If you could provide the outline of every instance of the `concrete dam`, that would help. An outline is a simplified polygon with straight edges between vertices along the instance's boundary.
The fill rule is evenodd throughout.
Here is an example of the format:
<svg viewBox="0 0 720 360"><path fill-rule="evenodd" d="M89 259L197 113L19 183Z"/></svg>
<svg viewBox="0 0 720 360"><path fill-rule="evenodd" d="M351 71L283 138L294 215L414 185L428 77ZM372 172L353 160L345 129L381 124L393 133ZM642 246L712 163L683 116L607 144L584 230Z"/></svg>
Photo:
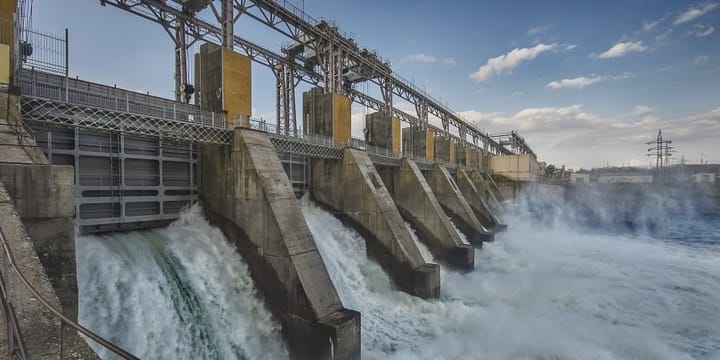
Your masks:
<svg viewBox="0 0 720 360"><path fill-rule="evenodd" d="M0 206L4 268L2 294L8 338L0 350L21 358L249 358L349 359L374 358L419 347L426 335L418 315L430 306L440 322L444 280L478 272L478 253L508 227L503 220L504 200L532 179L538 164L534 153L516 132L495 139L465 122L422 90L392 73L387 64L337 37L337 28L304 17L273 1L258 1L256 11L275 11L304 32L301 39L285 51L293 56L275 54L233 34L231 27L216 28L193 17L193 6L208 6L209 2L171 2L139 1L131 8L126 1L101 2L130 12L156 10L175 18L179 53L188 50L184 38L208 33L188 31L196 27L222 35L219 45L205 39L194 57L195 85L189 90L186 65L178 61L177 99L169 100L67 76L67 62L46 68L41 47L30 51L24 37L3 36L0 99ZM270 66L278 77L278 118L275 124L252 118L252 61ZM351 105L354 101L377 110L364 118L365 139L351 137ZM301 116L296 120L294 77L298 75L314 85L302 93ZM356 90L363 80L384 85L382 101ZM417 103L417 117L393 108L393 94ZM2 7L4 18L17 19L22 6ZM231 1L221 1L225 12L239 11ZM67 50L67 37L49 39ZM429 114L442 119L438 127L428 120ZM17 33L12 22L2 34Z"/></svg>

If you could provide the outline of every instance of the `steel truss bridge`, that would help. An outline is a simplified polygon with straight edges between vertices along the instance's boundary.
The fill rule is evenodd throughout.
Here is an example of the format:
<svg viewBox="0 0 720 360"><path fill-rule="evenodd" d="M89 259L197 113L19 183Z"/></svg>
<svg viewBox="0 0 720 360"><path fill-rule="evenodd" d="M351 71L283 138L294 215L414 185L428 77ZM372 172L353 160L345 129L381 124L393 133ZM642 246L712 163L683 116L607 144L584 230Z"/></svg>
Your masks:
<svg viewBox="0 0 720 360"><path fill-rule="evenodd" d="M72 165L75 169L75 201L80 231L84 233L160 226L176 219L181 208L197 200L197 143L232 144L234 126L241 126L267 132L297 193L303 192L308 183L307 158L341 159L345 147L365 150L378 166L398 166L401 157L409 154L396 154L389 149L372 146L359 139L353 139L341 144L330 138L318 135L284 134L273 124L258 120L228 126L226 118L220 114L200 110L196 106L50 73L22 69L18 81L22 95L20 101L23 119L33 129L36 141L53 164ZM433 163L421 158L414 158L421 168L429 170ZM452 170L455 164L447 164Z"/></svg>
<svg viewBox="0 0 720 360"><path fill-rule="evenodd" d="M295 112L295 89L300 81L324 88L327 92L343 94L358 103L399 118L412 126L433 131L436 135L453 137L459 142L472 144L493 155L514 154L535 154L526 142L515 131L509 134L510 139L500 142L465 121L449 108L415 85L392 71L391 66L374 52L358 46L356 42L331 23L315 19L285 0L175 0L171 1L151 0L100 0L101 5L110 5L160 24L174 41L176 52L176 101L187 101L187 49L197 41L207 41L232 49L271 69L277 80L276 104L277 118L276 128L286 135L297 133L297 120ZM235 34L233 25L243 16L273 28L292 42L278 52L265 48ZM395 108L393 104L394 95L415 105L416 114L412 115ZM376 99L356 89L363 83L378 89L383 99ZM429 114L440 118L442 129L429 123ZM202 11L211 13L212 20L206 20L199 15Z"/></svg>

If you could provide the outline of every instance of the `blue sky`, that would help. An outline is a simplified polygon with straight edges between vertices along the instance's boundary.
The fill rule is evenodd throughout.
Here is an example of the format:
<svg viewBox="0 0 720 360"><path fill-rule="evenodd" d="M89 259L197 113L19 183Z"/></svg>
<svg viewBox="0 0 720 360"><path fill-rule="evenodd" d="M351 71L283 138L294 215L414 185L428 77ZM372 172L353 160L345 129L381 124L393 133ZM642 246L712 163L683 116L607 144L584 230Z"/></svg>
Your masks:
<svg viewBox="0 0 720 360"><path fill-rule="evenodd" d="M464 1L445 2L405 1L295 0L313 17L334 20L362 46L375 50L392 61L393 69L426 89L464 117L492 134L517 128L535 150L540 160L576 167L651 163L645 155L646 145L661 127L687 161L696 164L701 158L720 163L720 2L638 0L572 1ZM111 7L101 7L98 0L34 0L33 28L55 33L69 27L71 42L71 74L86 79L139 90L166 97L173 97L173 46L168 36L158 25ZM267 69L255 65L253 75L253 104L255 115L274 120L274 78ZM278 51L286 39L271 30L242 16L235 28L238 35ZM362 116L369 111L357 105L353 109L353 132L362 134ZM397 101L397 106L410 111L410 105Z"/></svg>

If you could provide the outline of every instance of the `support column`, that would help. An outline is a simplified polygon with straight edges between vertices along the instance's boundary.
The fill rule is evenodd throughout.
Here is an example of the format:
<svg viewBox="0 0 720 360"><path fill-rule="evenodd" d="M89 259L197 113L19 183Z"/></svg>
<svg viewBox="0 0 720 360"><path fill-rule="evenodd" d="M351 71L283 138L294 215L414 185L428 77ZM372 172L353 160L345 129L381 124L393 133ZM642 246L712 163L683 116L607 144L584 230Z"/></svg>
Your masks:
<svg viewBox="0 0 720 360"><path fill-rule="evenodd" d="M366 139L367 143L378 147L390 149L395 155L399 154L401 150L400 133L401 126L400 119L380 112L376 112L366 115L365 121L365 127L367 134Z"/></svg>
<svg viewBox="0 0 720 360"><path fill-rule="evenodd" d="M340 358L360 359L360 313L343 307L300 209L289 180L266 133L245 129L235 129L232 149L219 145L201 144L201 191L204 209L211 223L223 230L229 241L233 242L249 266L255 283L263 293L266 304L282 324L284 333L293 354L301 358Z"/></svg>
<svg viewBox="0 0 720 360"><path fill-rule="evenodd" d="M456 145L454 141L451 137L447 136L440 136L435 139L435 161L441 161L448 164L454 164L456 159Z"/></svg>
<svg viewBox="0 0 720 360"><path fill-rule="evenodd" d="M399 168L393 168L392 185L393 198L401 214L417 230L419 239L424 242L435 256L446 261L451 265L461 269L470 270L474 269L474 249L469 245L463 243L461 238L448 219L430 186L413 160L403 158Z"/></svg>
<svg viewBox="0 0 720 360"><path fill-rule="evenodd" d="M342 220L354 226L366 238L368 254L378 261L392 279L398 288L413 295L425 298L439 298L440 283L439 268L438 264L426 263L393 200L367 153L346 147L342 160L312 159L312 171L311 192L314 199L321 204L334 210Z"/></svg>
<svg viewBox="0 0 720 360"><path fill-rule="evenodd" d="M415 127L409 127L402 130L403 153L410 154L413 156L418 156L431 161L434 160L434 141L435 139L432 131Z"/></svg>
<svg viewBox="0 0 720 360"><path fill-rule="evenodd" d="M482 246L483 241L493 241L493 234L484 227L476 217L467 201L460 191L457 185L444 166L435 164L429 175L428 181L432 190L443 207L455 221L456 226L464 233L471 244L478 246Z"/></svg>
<svg viewBox="0 0 720 360"><path fill-rule="evenodd" d="M335 93L326 93L323 88L317 87L303 93L303 130L305 134L317 134L332 138L338 146L347 146L351 135L351 100L345 96Z"/></svg>

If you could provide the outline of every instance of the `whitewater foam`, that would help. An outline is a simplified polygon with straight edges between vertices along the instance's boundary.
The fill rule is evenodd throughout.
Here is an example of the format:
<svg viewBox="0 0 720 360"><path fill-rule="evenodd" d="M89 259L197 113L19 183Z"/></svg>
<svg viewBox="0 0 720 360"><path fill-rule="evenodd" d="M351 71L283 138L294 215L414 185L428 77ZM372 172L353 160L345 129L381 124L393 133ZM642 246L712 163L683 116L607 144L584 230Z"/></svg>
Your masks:
<svg viewBox="0 0 720 360"><path fill-rule="evenodd" d="M443 269L441 300L425 301L397 291L377 264L367 259L364 239L332 216L305 199L302 204L304 214L345 306L362 312L364 358L435 359L718 359L720 351L720 249L689 246L648 237L583 232L563 219L552 217L539 222L525 204L512 209L506 219L510 229L497 235L495 242L484 244L483 250L476 251L476 271L464 274Z"/></svg>
<svg viewBox="0 0 720 360"><path fill-rule="evenodd" d="M77 237L77 253L79 297L79 319L82 324L141 358L164 359L279 359L288 357L278 326L258 298L246 264L217 228L212 227L204 220L200 207L196 206L180 214L180 219L164 229L97 236ZM113 358L96 346L96 350L104 359Z"/></svg>

